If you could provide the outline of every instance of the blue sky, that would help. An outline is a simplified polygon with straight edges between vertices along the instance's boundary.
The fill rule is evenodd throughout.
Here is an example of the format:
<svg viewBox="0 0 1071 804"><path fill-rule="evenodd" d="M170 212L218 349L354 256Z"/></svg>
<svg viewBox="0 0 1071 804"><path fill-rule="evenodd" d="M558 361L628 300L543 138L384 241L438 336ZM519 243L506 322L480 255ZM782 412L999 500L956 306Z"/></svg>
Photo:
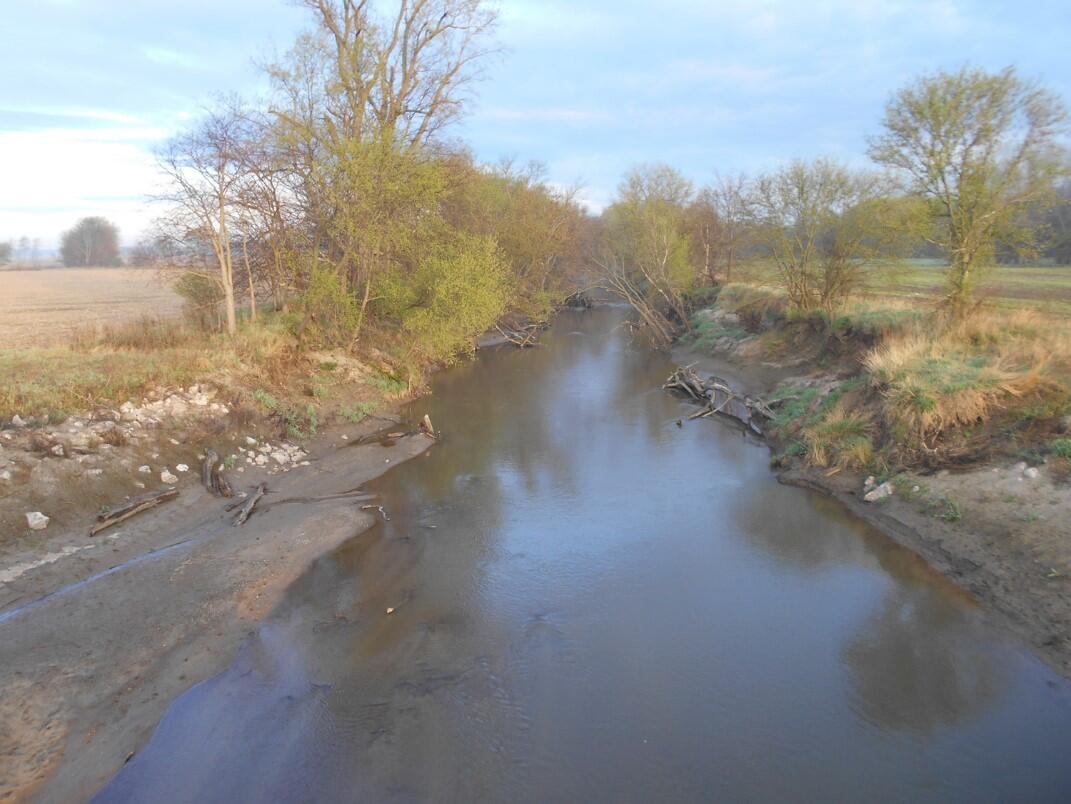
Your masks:
<svg viewBox="0 0 1071 804"><path fill-rule="evenodd" d="M825 155L863 164L866 136L875 132L887 95L919 72L969 63L992 68L1013 64L1071 101L1071 8L1066 1L997 2L985 0L771 0L634 2L630 0L504 0L499 34L506 51L489 65L468 118L454 131L488 162L505 156L545 162L554 182L583 185L581 196L596 210L609 201L622 173L633 163L667 161L700 183L715 174L762 170L792 157ZM286 48L309 17L284 0L6 0L0 32L0 239L35 236L47 247L82 214L104 214L120 224L125 242L133 242L154 214L145 199L156 187L152 147L183 126L217 93L234 91L253 98L265 88L254 62Z"/></svg>

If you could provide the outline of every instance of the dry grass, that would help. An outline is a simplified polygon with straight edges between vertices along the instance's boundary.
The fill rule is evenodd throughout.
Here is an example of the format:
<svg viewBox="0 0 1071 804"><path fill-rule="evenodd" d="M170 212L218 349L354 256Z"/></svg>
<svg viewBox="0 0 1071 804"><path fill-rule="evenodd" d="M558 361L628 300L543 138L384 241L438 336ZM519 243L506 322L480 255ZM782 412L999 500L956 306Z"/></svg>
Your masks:
<svg viewBox="0 0 1071 804"><path fill-rule="evenodd" d="M982 428L996 417L1010 415L1034 419L1054 419L1065 410L1071 395L1071 326L1028 310L1007 314L995 312L977 313L964 323L950 324L933 315L902 333L888 338L864 357L864 364L884 396L884 418L891 424L894 436L922 448L935 449L937 440L957 428Z"/></svg>
<svg viewBox="0 0 1071 804"><path fill-rule="evenodd" d="M72 411L117 404L140 396L156 386L179 386L213 378L272 384L288 377L296 354L294 340L278 322L242 327L236 339L192 330L172 320L144 319L81 330L72 344L14 350L0 350L0 417L33 416L59 420Z"/></svg>
<svg viewBox="0 0 1071 804"><path fill-rule="evenodd" d="M819 421L803 429L801 435L807 447L807 461L813 465L838 471L868 469L875 463L876 452L872 437L876 428L868 411L851 409L841 401L830 408Z"/></svg>

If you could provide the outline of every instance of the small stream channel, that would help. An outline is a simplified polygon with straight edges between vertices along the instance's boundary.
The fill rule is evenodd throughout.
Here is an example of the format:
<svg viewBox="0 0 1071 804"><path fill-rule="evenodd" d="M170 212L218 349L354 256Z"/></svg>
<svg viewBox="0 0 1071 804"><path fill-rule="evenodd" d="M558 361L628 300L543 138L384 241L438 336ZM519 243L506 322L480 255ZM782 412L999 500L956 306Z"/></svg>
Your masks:
<svg viewBox="0 0 1071 804"><path fill-rule="evenodd" d="M442 443L371 484L392 517L315 563L226 671L176 699L150 742L97 797L101 801L474 801L923 800L946 801L1071 800L1071 686L994 628L970 600L912 555L820 495L776 483L765 446L726 421L676 422L690 407L659 389L672 367L669 358L628 342L617 307L561 315L539 349L490 351L436 379L433 395L414 404L414 419L425 412L446 432Z"/></svg>

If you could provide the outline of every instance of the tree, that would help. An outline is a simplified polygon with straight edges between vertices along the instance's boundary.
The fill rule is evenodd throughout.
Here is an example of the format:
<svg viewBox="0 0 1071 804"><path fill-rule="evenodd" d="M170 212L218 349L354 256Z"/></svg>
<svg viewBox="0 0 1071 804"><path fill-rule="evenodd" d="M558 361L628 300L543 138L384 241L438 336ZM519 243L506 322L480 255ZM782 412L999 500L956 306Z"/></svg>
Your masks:
<svg viewBox="0 0 1071 804"><path fill-rule="evenodd" d="M822 309L830 313L863 283L867 263L890 251L892 235L904 228L900 217L908 212L901 200L889 198L880 176L850 170L832 160L819 159L808 162L798 160L775 172L760 176L755 182L748 202L755 240L764 254L774 262L780 281L792 305L801 310Z"/></svg>
<svg viewBox="0 0 1071 804"><path fill-rule="evenodd" d="M435 139L462 111L466 87L476 76L479 61L491 51L483 45L496 19L481 0L399 0L393 16L379 17L368 0L300 0L317 18L317 29L301 39L283 63L268 68L276 91L271 113L275 120L275 139L293 169L292 197L298 199L308 239L305 259L295 261L295 283L304 295L302 334L316 316L331 317L352 327L350 343L356 343L380 284L417 271L425 252L450 238L439 208L448 180ZM331 301L321 311L311 303L314 298Z"/></svg>
<svg viewBox="0 0 1071 804"><path fill-rule="evenodd" d="M979 268L992 257L995 242L1030 238L1034 227L1025 219L1027 211L1050 198L1055 179L1067 171L1057 145L1068 115L1059 98L1019 76L1009 67L995 74L972 68L926 75L898 91L887 104L883 121L884 132L871 140L869 152L873 160L898 172L928 204L928 219L933 228L926 237L948 254L951 262L946 303L955 315L963 315L969 308Z"/></svg>
<svg viewBox="0 0 1071 804"><path fill-rule="evenodd" d="M11 242L0 242L0 266L11 262L13 254L13 246Z"/></svg>
<svg viewBox="0 0 1071 804"><path fill-rule="evenodd" d="M169 214L162 223L176 241L198 238L211 247L217 267L215 278L221 289L224 301L227 331L232 335L237 332L233 248L234 226L237 219L241 185L246 176L244 156L248 134L248 118L234 101L219 109L209 112L195 128L174 138L157 156L158 167L172 187L162 199L170 204Z"/></svg>
<svg viewBox="0 0 1071 804"><path fill-rule="evenodd" d="M747 177L739 176L719 176L710 184L701 189L688 209L687 224L693 247L693 260L711 286L719 283L719 273L723 283L731 282L734 267L746 247L748 234L745 197L748 186Z"/></svg>
<svg viewBox="0 0 1071 804"><path fill-rule="evenodd" d="M102 217L87 217L80 220L73 228L62 235L61 242L61 256L64 265L68 267L105 266L115 266L120 264L119 247L119 229Z"/></svg>
<svg viewBox="0 0 1071 804"><path fill-rule="evenodd" d="M637 167L628 173L619 188L617 201L604 212L604 236L595 260L602 270L605 287L628 302L637 310L655 343L663 347L670 343L678 326L688 326L688 311L684 296L694 288L697 276L690 259L691 242L686 232L686 209L693 197L693 187L679 172L665 165Z"/></svg>

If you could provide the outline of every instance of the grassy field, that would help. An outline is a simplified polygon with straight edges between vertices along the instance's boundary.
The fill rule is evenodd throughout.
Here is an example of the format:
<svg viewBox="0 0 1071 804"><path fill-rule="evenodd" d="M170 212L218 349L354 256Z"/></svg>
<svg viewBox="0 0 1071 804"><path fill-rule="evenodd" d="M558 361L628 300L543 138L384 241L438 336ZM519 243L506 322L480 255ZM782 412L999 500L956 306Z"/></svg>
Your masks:
<svg viewBox="0 0 1071 804"><path fill-rule="evenodd" d="M63 342L76 332L107 323L120 323L146 316L163 317L180 314L181 300L167 283L153 270L126 268L56 268L35 270L0 269L0 349L50 345Z"/></svg>
<svg viewBox="0 0 1071 804"><path fill-rule="evenodd" d="M1071 315L1071 266L1053 266L1025 265L1021 266L997 266L985 269L978 290L978 297L1006 310L1027 308L1049 313ZM889 274L888 281L878 278L873 281L874 290L880 294L903 299L940 297L944 289L947 266L937 261L917 260L903 262Z"/></svg>
<svg viewBox="0 0 1071 804"><path fill-rule="evenodd" d="M1020 266L993 266L982 269L976 297L988 306L1005 311L1026 310L1071 317L1071 266L1024 265ZM889 299L908 304L917 304L920 309L929 309L933 301L940 299L944 292L947 266L938 260L906 260L893 265L872 266L868 272L865 295L876 300ZM754 262L739 267L735 273L738 280L749 283L776 284L772 266Z"/></svg>

